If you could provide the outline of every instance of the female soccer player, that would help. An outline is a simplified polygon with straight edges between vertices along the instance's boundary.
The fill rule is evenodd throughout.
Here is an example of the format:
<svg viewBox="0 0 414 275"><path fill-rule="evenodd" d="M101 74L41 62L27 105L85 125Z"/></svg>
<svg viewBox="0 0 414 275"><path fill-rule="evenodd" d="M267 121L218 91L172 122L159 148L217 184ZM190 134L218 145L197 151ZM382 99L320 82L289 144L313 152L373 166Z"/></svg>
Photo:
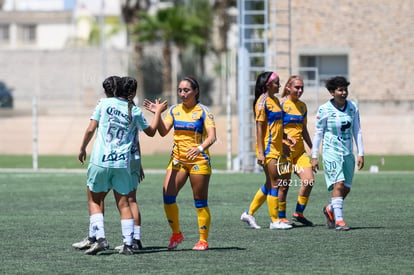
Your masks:
<svg viewBox="0 0 414 275"><path fill-rule="evenodd" d="M142 249L141 236L141 213L138 206L136 198L136 192L138 185L145 177L141 162L141 156L140 145L138 139L138 132L133 143L131 151L132 156L130 162L131 177L133 186L133 189L128 196L129 203L134 219L134 233L132 246L133 250L138 250ZM115 97L117 90L122 83L123 79L117 76L110 76L104 80L102 86L103 86L106 97ZM82 241L72 244L72 247L80 249L88 249L96 241L95 237L88 236ZM102 214L104 212L104 200L105 196L102 196L102 201L100 202ZM88 199L91 200L90 191L88 187L87 189ZM115 248L115 250L121 250L124 246L122 245ZM93 232L93 228L89 228L89 232ZM129 78L133 81L136 79Z"/></svg>
<svg viewBox="0 0 414 275"><path fill-rule="evenodd" d="M360 123L359 111L355 103L347 99L349 83L345 77L337 76L328 80L326 84L327 89L333 98L319 107L316 119L314 142L312 152L312 165L314 169L318 169L318 159L320 142L322 141L322 155L325 178L328 190L332 192L330 204L323 208L323 212L326 216L328 228L334 228L339 231L346 231L350 229L343 220L343 206L344 200L350 191L355 169L355 158L353 154L353 139L355 140L358 156L357 161L358 169L362 169L364 165L364 153L361 128Z"/></svg>
<svg viewBox="0 0 414 275"><path fill-rule="evenodd" d="M298 222L306 226L313 226L313 223L304 217L303 213L307 205L308 201L314 182L314 177L310 158L307 154L305 148L305 143L312 149L312 142L307 127L307 107L305 103L299 99L302 95L304 90L304 83L300 76L293 75L288 80L281 95L282 99L283 123L284 133L296 140L295 146L290 147L290 155L289 159L291 163L291 168L290 173L294 172L299 177L301 182L295 212L292 218L293 222ZM289 188L289 185L294 181L290 181L289 183L279 188L278 196L279 202L278 215L281 220L287 223L290 223L286 218L286 199Z"/></svg>
<svg viewBox="0 0 414 275"><path fill-rule="evenodd" d="M164 182L163 191L163 197L165 214L172 231L172 235L167 248L172 249L176 248L184 239L180 226L179 219L179 211L176 199L179 192L189 177L193 193L194 203L197 211L199 231L199 241L194 245L193 250L208 250L208 235L210 227L210 213L208 205L208 189L211 172L210 157L208 149L216 140L216 131L214 119L212 114L207 107L203 105L199 102L200 92L199 84L195 78L188 76L180 80L177 91L178 95L182 102L181 104L175 105L170 108L164 121L160 123L158 130L161 136L165 136L174 126L174 144L171 158L169 162ZM151 111L151 102L145 99L144 106Z"/></svg>
<svg viewBox="0 0 414 275"><path fill-rule="evenodd" d="M132 237L134 221L128 200L128 195L133 189L130 172L130 154L132 145L139 126L148 136L154 136L161 118L161 113L167 102L162 103L156 102L156 113L150 126L139 109L132 103L136 93L137 84L135 80L129 78L122 80L120 89L116 90L116 97L102 99L96 107L84 136L78 157L79 162L83 165L86 158L86 148L97 129L97 135L92 151L87 173L87 185L90 191L89 207L91 228L90 237L94 236L97 240L84 254L95 254L110 247L105 237L104 220L101 203L109 190L113 189L117 206L120 214L124 246L120 253L127 255L133 254L132 247Z"/></svg>
<svg viewBox="0 0 414 275"><path fill-rule="evenodd" d="M292 225L282 222L278 217L278 188L288 181L290 175L282 173L286 169L287 161L283 154L283 145L282 141L284 136L282 122L282 110L278 98L274 95L279 92L280 84L279 76L273 72L265 72L260 74L257 78L255 89L255 99L253 103L253 107L256 123L256 147L257 163L263 167L266 178L265 184L258 190L249 207L241 216L241 220L247 222L250 227L256 229L261 228L257 225L253 215L266 199L271 220L270 229L291 229ZM290 140L290 143L295 141Z"/></svg>

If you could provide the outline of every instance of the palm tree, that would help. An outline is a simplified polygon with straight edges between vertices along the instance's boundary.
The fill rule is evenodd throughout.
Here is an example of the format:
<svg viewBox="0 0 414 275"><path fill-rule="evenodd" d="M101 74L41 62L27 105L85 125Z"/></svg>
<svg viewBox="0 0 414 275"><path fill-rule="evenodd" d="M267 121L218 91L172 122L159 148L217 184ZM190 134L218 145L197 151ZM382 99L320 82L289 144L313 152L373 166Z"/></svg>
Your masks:
<svg viewBox="0 0 414 275"><path fill-rule="evenodd" d="M181 5L176 6L160 10L158 10L156 14L152 16L146 13L141 13L141 22L135 26L134 31L137 35L137 43L142 42L150 42L152 43L160 41L163 43L162 58L163 56L163 73L162 77L163 83L163 95L171 95L172 91L172 67L171 58L173 45L177 46L180 64L182 64L184 50L190 46L202 48L206 43L210 34L203 29L211 23L205 21L187 6ZM194 4L202 1L193 1Z"/></svg>
<svg viewBox="0 0 414 275"><path fill-rule="evenodd" d="M128 32L128 41L131 42L131 36L134 36L133 30L133 26L139 24L141 18L139 16L141 12L145 12L149 10L151 0L121 0L121 9L124 21L127 26ZM133 47L135 56L134 61L136 73L136 78L139 84L137 91L138 97L142 97L143 94L142 85L144 81L142 69L143 67L142 63L143 51L143 46L139 43L133 43Z"/></svg>

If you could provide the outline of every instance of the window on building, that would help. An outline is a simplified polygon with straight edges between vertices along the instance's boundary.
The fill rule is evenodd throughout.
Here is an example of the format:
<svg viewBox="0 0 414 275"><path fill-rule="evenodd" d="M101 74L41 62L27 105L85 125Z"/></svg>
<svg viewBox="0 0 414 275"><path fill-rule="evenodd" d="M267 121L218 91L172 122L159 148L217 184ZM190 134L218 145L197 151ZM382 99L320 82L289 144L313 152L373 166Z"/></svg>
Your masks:
<svg viewBox="0 0 414 275"><path fill-rule="evenodd" d="M10 39L10 36L9 25L6 25L0 24L0 43L5 44L3 43L8 43Z"/></svg>
<svg viewBox="0 0 414 275"><path fill-rule="evenodd" d="M18 37L19 41L24 44L34 44L36 40L36 25L28 24L27 25L23 25L19 26Z"/></svg>
<svg viewBox="0 0 414 275"><path fill-rule="evenodd" d="M314 85L324 86L327 79L328 79L334 76L341 76L348 77L348 55L344 54L326 55L304 55L299 56L299 60L300 66L299 73L304 80L306 86L316 86Z"/></svg>

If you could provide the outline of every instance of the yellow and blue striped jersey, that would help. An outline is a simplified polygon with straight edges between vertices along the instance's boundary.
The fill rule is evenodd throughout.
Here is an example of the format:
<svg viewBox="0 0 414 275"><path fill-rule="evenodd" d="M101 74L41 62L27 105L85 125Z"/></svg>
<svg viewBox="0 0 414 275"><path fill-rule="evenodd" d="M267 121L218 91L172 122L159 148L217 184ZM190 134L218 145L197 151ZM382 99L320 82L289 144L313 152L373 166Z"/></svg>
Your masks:
<svg viewBox="0 0 414 275"><path fill-rule="evenodd" d="M282 155L283 150L282 147L283 134L282 117L282 112L278 98L274 97L269 97L267 93L263 93L258 99L255 106L256 114L256 121L264 122L267 124L266 131L264 138L264 156L267 158L277 158ZM258 145L256 141L256 153L258 153Z"/></svg>
<svg viewBox="0 0 414 275"><path fill-rule="evenodd" d="M305 103L299 100L296 101L296 102L286 98L282 103L283 117L283 123L284 133L291 137L293 137L296 141L295 145L291 148L295 151L305 152L303 136L303 130L305 126L306 128L307 122L307 107Z"/></svg>
<svg viewBox="0 0 414 275"><path fill-rule="evenodd" d="M174 125L174 145L172 153L172 157L177 160L184 163L205 163L210 161L210 157L208 149L204 150L201 154L199 154L195 160L190 160L186 158L187 152L190 148L199 146L207 135L207 129L215 126L214 117L208 108L199 103L192 108L187 108L182 104L175 105L170 108L165 119L166 124Z"/></svg>

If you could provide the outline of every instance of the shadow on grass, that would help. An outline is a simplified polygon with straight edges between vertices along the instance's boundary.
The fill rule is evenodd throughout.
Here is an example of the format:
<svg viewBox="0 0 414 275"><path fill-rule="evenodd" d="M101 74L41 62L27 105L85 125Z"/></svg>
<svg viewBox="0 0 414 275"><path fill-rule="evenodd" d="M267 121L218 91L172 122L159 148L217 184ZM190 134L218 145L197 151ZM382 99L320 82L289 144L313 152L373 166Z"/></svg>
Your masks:
<svg viewBox="0 0 414 275"><path fill-rule="evenodd" d="M188 251L194 252L194 250L190 249L170 249L163 247L151 246L153 247L146 247L141 250L138 251L134 251L134 255L141 254L155 253L168 252L172 253L173 252L190 252ZM217 251L236 250L246 250L246 248L236 247L213 247L206 250L209 251ZM115 254L119 254L119 251L118 251L114 249L110 249L103 251L99 252L96 256L109 256Z"/></svg>
<svg viewBox="0 0 414 275"><path fill-rule="evenodd" d="M350 227L350 231L357 230L375 229L377 230L379 229L383 229L386 227L375 226L371 226L353 227L354 226Z"/></svg>

